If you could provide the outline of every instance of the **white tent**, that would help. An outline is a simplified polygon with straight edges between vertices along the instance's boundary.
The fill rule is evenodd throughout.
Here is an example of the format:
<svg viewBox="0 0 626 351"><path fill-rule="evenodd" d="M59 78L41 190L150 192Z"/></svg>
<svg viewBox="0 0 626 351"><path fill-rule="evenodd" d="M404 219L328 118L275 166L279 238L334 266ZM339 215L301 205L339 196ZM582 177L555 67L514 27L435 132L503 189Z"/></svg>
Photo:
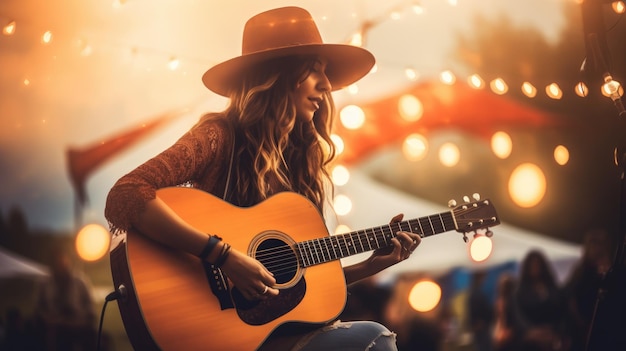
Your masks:
<svg viewBox="0 0 626 351"><path fill-rule="evenodd" d="M48 269L43 265L37 263L10 251L0 247L0 279L6 278L25 277L35 277L33 278L43 277L48 275Z"/></svg>
<svg viewBox="0 0 626 351"><path fill-rule="evenodd" d="M469 245L464 242L461 233L451 232L426 238L410 258L377 274L381 282L390 282L399 274L411 272L424 272L434 275L443 274L455 268L484 269L511 262L519 262L531 249L538 249L545 253L554 268L557 278L561 281L566 277L575 262L580 258L581 246L565 242L502 223L492 229L493 251L488 259L479 263L473 262L468 254ZM405 213L405 220L431 215L451 210L445 206L433 204L384 185L370 178L362 171L357 168L352 168L349 184L337 188L337 193L348 196L352 202L352 209L349 214L338 218L340 223L348 226L351 231L384 225L394 216L399 213ZM361 254L344 259L343 264L349 264L361 260L370 254Z"/></svg>

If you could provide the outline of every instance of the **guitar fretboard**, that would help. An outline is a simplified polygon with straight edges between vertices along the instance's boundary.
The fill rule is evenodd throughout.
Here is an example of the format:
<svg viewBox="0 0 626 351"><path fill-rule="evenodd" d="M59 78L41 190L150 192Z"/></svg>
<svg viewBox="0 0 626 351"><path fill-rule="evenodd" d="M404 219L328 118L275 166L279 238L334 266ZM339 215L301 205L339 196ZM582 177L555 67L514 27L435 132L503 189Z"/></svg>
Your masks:
<svg viewBox="0 0 626 351"><path fill-rule="evenodd" d="M437 214L367 229L300 242L296 244L299 255L300 263L303 267L324 263L380 248L391 246L391 239L395 237L397 232L401 231L412 232L424 237L442 233L456 229L453 215L451 211Z"/></svg>

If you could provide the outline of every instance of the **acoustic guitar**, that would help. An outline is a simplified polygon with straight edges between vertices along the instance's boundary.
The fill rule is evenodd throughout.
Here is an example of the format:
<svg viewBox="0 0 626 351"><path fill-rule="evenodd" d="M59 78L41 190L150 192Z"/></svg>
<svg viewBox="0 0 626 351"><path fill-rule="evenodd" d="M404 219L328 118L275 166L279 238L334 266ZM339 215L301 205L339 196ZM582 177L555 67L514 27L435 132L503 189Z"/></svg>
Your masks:
<svg viewBox="0 0 626 351"><path fill-rule="evenodd" d="M330 235L318 210L309 200L298 194L287 192L276 194L256 206L245 208L235 206L198 189L181 187L159 189L156 194L183 219L202 231L219 235L234 248L260 261L276 278L279 295L262 301L247 301L220 271L190 254L174 250L133 231L114 234L110 253L113 282L117 290L123 292L118 304L125 329L134 348L138 350L252 350L258 348L274 330L283 325L313 324L331 322L343 311L347 296L346 284L340 259L353 255L389 246L398 231L414 232L424 237L455 230L464 234L501 223L490 200L468 202L438 214L338 235Z"/></svg>

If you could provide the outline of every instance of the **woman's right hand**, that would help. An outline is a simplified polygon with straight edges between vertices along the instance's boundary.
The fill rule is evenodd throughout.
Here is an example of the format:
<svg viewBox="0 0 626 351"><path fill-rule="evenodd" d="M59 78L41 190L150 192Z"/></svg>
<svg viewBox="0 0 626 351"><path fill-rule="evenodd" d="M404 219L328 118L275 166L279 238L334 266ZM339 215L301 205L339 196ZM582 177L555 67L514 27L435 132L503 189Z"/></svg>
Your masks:
<svg viewBox="0 0 626 351"><path fill-rule="evenodd" d="M269 297L278 295L279 290L274 288L276 281L271 272L266 269L259 261L231 247L231 253L221 267L222 270L243 295L247 300L256 300L265 299Z"/></svg>

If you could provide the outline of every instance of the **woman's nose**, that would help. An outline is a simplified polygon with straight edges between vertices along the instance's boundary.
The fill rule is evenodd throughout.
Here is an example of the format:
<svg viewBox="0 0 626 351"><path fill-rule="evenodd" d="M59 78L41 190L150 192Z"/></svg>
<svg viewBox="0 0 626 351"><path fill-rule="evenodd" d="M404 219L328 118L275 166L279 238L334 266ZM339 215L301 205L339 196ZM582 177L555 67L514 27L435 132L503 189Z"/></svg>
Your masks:
<svg viewBox="0 0 626 351"><path fill-rule="evenodd" d="M319 80L317 85L318 89L325 92L333 90L332 89L332 85L330 82L330 81L325 73L324 73L320 75L320 80Z"/></svg>

